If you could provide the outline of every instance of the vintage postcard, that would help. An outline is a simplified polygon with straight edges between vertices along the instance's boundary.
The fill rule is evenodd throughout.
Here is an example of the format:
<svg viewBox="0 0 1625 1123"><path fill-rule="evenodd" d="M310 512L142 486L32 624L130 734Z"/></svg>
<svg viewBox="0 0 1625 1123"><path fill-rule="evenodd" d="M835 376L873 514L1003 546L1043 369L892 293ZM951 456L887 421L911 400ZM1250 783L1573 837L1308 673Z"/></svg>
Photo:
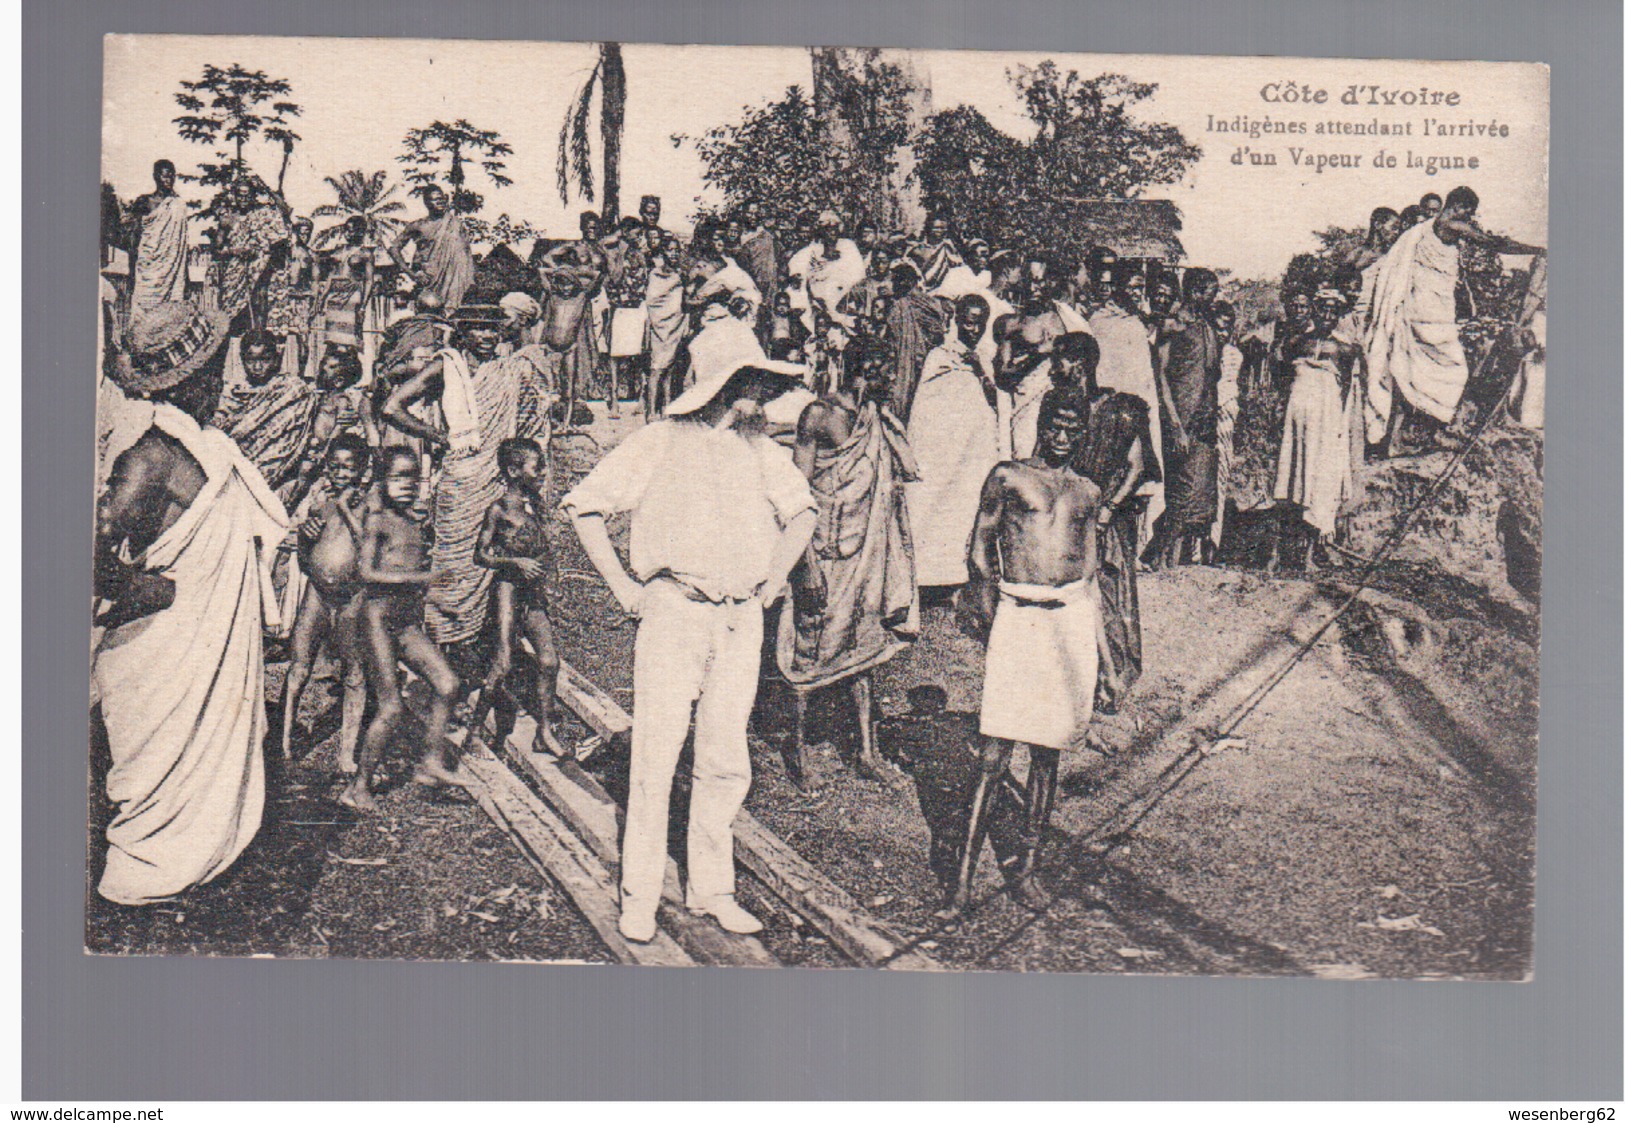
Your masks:
<svg viewBox="0 0 1625 1123"><path fill-rule="evenodd" d="M1549 72L1535 64L570 43L112 36L105 43L86 949L98 953L1519 981L1533 975Z"/></svg>

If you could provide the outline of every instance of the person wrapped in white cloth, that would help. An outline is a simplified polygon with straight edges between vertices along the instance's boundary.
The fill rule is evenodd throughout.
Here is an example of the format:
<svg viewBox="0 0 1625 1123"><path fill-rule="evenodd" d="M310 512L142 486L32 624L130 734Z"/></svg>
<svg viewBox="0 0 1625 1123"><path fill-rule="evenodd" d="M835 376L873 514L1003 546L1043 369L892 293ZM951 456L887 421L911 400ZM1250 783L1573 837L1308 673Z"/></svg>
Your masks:
<svg viewBox="0 0 1625 1123"><path fill-rule="evenodd" d="M987 476L969 548L970 581L964 601L972 631L988 630L980 730L984 740L981 775L971 805L958 883L941 917L953 920L968 907L979 852L986 839L991 804L1016 745L1026 745L1030 757L1021 858L1015 870L1006 872L1019 902L1038 911L1048 906L1048 895L1038 882L1039 849L1054 801L1060 753L1083 746L1093 712L1102 636L1098 587L1099 539L1114 515L1097 483L1077 471L1073 463L1088 424L1089 402L1084 389L1068 384L1050 390L1039 405L1037 445L1031 458L999 463Z"/></svg>
<svg viewBox="0 0 1625 1123"><path fill-rule="evenodd" d="M669 405L666 418L636 431L614 449L562 500L585 550L626 612L639 619L633 668L634 704L629 798L622 851L620 931L630 941L653 939L665 872L670 791L679 754L694 721L693 785L688 826L687 905L693 911L713 916L726 930L749 935L762 925L735 902L732 826L752 782L746 731L759 680L764 606L778 599L813 533L817 512L810 486L787 449L769 438L761 405L798 384L802 368L766 359L747 329L740 346L695 349L693 386ZM605 518L620 512L631 513L630 574L611 544Z"/></svg>
<svg viewBox="0 0 1625 1123"><path fill-rule="evenodd" d="M98 505L95 583L100 604L93 671L111 758L105 789L117 812L107 828L106 863L96 888L102 897L124 905L144 905L166 900L227 870L257 834L265 797L263 628L278 619L270 575L271 552L287 528L287 512L253 465L224 433L208 424L221 396L227 317L183 301L154 305L133 323L108 376L146 411L145 431L117 455Z"/></svg>

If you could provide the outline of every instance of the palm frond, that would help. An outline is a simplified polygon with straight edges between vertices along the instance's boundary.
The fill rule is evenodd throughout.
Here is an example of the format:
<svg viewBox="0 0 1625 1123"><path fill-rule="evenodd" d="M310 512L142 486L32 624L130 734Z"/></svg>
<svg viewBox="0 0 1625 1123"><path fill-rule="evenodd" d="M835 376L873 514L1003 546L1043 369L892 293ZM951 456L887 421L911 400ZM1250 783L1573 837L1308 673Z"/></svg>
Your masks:
<svg viewBox="0 0 1625 1123"><path fill-rule="evenodd" d="M588 122L592 95L599 76L600 64L595 64L582 86L566 110L559 134L556 170L557 185L562 203L568 206L570 199L570 186L573 177L586 198L591 200L594 194L591 166L590 136Z"/></svg>
<svg viewBox="0 0 1625 1123"><path fill-rule="evenodd" d="M571 125L571 156L572 170L584 197L590 201L594 199L594 183L591 162L591 135L589 125L591 98L600 67L596 66L589 75Z"/></svg>

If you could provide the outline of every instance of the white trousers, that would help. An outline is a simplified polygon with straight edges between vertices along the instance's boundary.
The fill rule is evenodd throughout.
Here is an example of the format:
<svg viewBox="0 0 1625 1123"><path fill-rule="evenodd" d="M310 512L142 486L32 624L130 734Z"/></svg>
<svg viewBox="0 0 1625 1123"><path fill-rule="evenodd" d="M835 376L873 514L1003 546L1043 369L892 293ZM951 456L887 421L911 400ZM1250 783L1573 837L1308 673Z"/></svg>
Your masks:
<svg viewBox="0 0 1625 1123"><path fill-rule="evenodd" d="M693 782L687 837L688 900L695 903L734 892L733 824L752 782L746 730L758 687L763 629L761 602L722 605L692 601L674 583L659 579L649 584L635 642L633 719L629 797L622 849L621 906L625 914L652 917L660 900L666 861L670 792L676 765L693 719L695 731Z"/></svg>

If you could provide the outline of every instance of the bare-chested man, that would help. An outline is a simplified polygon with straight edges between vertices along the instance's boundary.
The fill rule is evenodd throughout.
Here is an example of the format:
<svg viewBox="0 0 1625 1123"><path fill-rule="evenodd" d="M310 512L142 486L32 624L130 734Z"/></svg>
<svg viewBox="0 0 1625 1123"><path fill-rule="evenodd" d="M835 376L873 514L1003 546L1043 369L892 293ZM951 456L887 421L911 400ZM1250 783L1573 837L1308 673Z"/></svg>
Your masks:
<svg viewBox="0 0 1625 1123"><path fill-rule="evenodd" d="M1047 907L1049 897L1036 880L1041 842L1053 806L1061 751L1082 747L1093 712L1098 666L1098 543L1102 517L1109 519L1098 484L1072 470L1071 462L1088 421L1089 402L1082 388L1066 386L1049 391L1039 407L1037 448L1031 458L998 464L988 476L970 544L971 584L965 599L975 631L988 630L980 732L984 739L981 775L973 798L958 885L941 918L956 919L969 905L977 857L987 835L990 805L1016 745L1026 745L1030 754L1026 818L1020 863L1010 877L1019 900L1033 910Z"/></svg>
<svg viewBox="0 0 1625 1123"><path fill-rule="evenodd" d="M1019 310L996 321L993 327L998 350L994 366L995 384L1012 397L1010 417L1012 456L1019 460L1031 456L1036 446L1038 408L1050 386L1051 351L1055 340L1068 330L1054 304L1050 263L1044 257L1032 257L1024 265L1018 290Z"/></svg>

